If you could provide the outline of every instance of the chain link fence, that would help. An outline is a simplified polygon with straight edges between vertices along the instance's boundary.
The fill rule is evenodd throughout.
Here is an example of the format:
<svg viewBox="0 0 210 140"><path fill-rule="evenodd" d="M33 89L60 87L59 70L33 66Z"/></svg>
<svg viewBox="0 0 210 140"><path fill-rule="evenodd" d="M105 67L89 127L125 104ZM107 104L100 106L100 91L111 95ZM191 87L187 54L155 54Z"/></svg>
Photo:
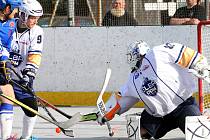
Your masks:
<svg viewBox="0 0 210 140"><path fill-rule="evenodd" d="M110 9L112 0L38 0L42 5L44 10L44 14L39 21L39 25L46 27L51 26L55 27L62 26L66 27L67 26L101 26L102 19L105 15ZM135 18L139 25L169 25L170 16L171 18L177 9L181 7L186 6L186 0L125 0L126 4L126 9L131 16ZM201 6L205 7L206 13L206 19L208 19L209 13L209 0L201 0Z"/></svg>

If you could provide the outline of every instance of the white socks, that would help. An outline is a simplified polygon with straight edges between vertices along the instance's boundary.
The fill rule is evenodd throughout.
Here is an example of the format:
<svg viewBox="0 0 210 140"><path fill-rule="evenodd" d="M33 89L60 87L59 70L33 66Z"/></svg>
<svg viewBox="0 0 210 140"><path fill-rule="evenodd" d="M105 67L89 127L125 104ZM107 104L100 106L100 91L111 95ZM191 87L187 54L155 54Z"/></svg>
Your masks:
<svg viewBox="0 0 210 140"><path fill-rule="evenodd" d="M37 116L33 117L29 117L25 115L24 114L23 121L23 125L22 134L21 138L25 139L29 139L31 137L33 129L34 128Z"/></svg>
<svg viewBox="0 0 210 140"><path fill-rule="evenodd" d="M10 137L10 136L12 132L13 116L13 106L11 104L7 104L3 103L1 106L1 111L0 109L1 117L0 121L1 123L1 134L2 140L5 140Z"/></svg>

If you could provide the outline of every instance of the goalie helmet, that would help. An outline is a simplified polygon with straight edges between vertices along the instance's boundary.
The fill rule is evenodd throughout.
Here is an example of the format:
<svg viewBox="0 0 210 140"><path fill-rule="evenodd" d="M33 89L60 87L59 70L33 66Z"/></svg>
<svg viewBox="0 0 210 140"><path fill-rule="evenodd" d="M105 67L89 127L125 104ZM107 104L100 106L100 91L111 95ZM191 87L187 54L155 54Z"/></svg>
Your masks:
<svg viewBox="0 0 210 140"><path fill-rule="evenodd" d="M0 0L0 8L1 10L5 8L7 6L5 5L10 5L11 9L12 12L15 8L20 8L22 5L22 0Z"/></svg>
<svg viewBox="0 0 210 140"><path fill-rule="evenodd" d="M137 63L141 61L141 60L146 54L150 49L149 45L146 42L142 41L137 41L132 43L128 46L127 61L131 68L131 70L134 70L139 68L140 64L138 65Z"/></svg>
<svg viewBox="0 0 210 140"><path fill-rule="evenodd" d="M43 14L43 9L40 3L36 0L25 0L23 3L23 5L20 9L20 18L25 24L27 21L29 16L41 17Z"/></svg>

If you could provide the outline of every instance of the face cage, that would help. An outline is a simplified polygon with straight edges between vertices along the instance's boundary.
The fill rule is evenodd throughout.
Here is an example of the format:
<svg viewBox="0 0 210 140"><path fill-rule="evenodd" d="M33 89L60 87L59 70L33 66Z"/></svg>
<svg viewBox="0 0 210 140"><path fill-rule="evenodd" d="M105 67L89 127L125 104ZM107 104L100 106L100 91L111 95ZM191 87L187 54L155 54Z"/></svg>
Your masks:
<svg viewBox="0 0 210 140"><path fill-rule="evenodd" d="M139 60L140 60L140 56L137 56L137 54L135 55L130 54L132 53L128 53L127 56L127 62L130 66L131 70L136 69L136 65Z"/></svg>
<svg viewBox="0 0 210 140"><path fill-rule="evenodd" d="M28 19L29 15L28 15L21 11L19 15L20 18L23 23L26 23Z"/></svg>

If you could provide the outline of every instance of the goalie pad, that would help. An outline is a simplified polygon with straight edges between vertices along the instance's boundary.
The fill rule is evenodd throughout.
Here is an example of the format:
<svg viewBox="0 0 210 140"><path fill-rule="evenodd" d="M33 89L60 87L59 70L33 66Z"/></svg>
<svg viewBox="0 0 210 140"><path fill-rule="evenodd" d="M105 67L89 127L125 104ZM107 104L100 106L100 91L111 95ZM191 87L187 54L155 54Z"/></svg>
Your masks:
<svg viewBox="0 0 210 140"><path fill-rule="evenodd" d="M185 128L185 136L186 140L209 140L210 138L210 119L208 119L208 116L188 116L186 117Z"/></svg>
<svg viewBox="0 0 210 140"><path fill-rule="evenodd" d="M128 138L134 140L142 140L140 130L140 122L141 114L137 114L138 113L134 114L129 114L125 116L126 118L126 122L127 122L126 126Z"/></svg>

